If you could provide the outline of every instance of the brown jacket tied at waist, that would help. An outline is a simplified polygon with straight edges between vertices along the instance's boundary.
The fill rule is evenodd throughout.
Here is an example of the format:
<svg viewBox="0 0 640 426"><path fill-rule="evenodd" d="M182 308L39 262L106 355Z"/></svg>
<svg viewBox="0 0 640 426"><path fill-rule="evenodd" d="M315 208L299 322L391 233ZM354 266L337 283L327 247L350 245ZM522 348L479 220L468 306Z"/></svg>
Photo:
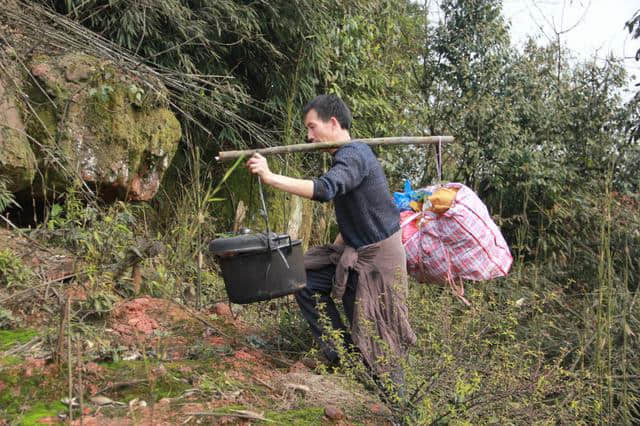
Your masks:
<svg viewBox="0 0 640 426"><path fill-rule="evenodd" d="M331 296L338 299L342 297L345 291L350 270L357 272L358 279L351 334L354 344L361 352L367 364L379 372L388 371L390 355L404 358L409 346L415 343L416 337L409 323L406 301L408 292L405 254L400 230L385 240L356 249L343 245L327 245L311 248L305 255L305 269L317 269L330 265L336 265L336 272ZM378 361L383 359L388 360L384 365ZM391 352L384 349L387 345Z"/></svg>

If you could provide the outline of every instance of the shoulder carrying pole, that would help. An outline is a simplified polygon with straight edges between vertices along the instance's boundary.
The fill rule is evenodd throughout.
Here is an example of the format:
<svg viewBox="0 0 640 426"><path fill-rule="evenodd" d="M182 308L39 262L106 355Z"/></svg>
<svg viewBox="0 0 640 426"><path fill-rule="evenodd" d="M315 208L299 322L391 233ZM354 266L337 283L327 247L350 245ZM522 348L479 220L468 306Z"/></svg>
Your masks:
<svg viewBox="0 0 640 426"><path fill-rule="evenodd" d="M399 137L393 137L362 139L354 139L350 141L340 142L319 142L299 144L256 149L228 151L221 151L215 159L218 161L224 161L234 159L243 156L248 156L257 153L264 155L280 154L285 153L313 151L339 147L354 142L361 142L370 145L421 145L450 143L454 141L454 136L403 136Z"/></svg>

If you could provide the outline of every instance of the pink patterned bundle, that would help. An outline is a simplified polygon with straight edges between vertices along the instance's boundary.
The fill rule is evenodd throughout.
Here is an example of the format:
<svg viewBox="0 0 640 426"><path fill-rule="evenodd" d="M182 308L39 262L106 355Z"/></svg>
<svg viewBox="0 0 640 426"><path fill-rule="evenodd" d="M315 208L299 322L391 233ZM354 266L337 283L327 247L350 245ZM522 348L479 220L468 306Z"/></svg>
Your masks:
<svg viewBox="0 0 640 426"><path fill-rule="evenodd" d="M457 189L457 193L448 210L441 214L429 210L427 202L421 212L401 211L401 222L407 261L408 272L419 282L434 282L449 283L454 293L467 303L463 296L464 290L461 282L456 288L456 281L467 280L482 281L508 275L513 260L509 248L498 227L492 219L485 205L471 189L461 183L447 183L440 187L434 186L425 188L436 195L438 188Z"/></svg>

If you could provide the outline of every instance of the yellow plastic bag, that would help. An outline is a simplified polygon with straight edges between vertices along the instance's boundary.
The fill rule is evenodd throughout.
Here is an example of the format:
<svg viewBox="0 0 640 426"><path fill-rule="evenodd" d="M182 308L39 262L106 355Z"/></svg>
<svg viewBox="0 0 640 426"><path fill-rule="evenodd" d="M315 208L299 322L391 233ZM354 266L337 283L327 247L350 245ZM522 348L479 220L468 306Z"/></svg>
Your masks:
<svg viewBox="0 0 640 426"><path fill-rule="evenodd" d="M442 214L446 212L451 206L456 197L457 191L458 193L458 188L448 188L442 187L437 190L430 196L428 198L431 203L429 210L438 214Z"/></svg>

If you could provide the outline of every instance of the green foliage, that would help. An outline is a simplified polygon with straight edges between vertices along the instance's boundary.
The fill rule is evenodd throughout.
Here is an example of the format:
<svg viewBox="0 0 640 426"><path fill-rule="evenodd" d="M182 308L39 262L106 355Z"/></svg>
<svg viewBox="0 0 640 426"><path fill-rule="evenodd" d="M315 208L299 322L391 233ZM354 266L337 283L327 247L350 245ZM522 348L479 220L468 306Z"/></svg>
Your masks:
<svg viewBox="0 0 640 426"><path fill-rule="evenodd" d="M163 263L158 263L153 272L143 283L142 288L142 292L153 297L166 298L171 299L175 291L178 290L177 280L181 277L187 278L187 274L184 273L178 274L171 273L169 268Z"/></svg>
<svg viewBox="0 0 640 426"><path fill-rule="evenodd" d="M29 283L34 277L33 271L25 266L20 258L14 254L10 249L0 249L0 287L8 287L23 286Z"/></svg>
<svg viewBox="0 0 640 426"><path fill-rule="evenodd" d="M225 169L219 180L215 180L211 170L206 167L207 163L202 157L200 148L193 147L187 164L189 173L184 179L175 182L179 196L171 200L167 199L168 194L160 195L164 205L170 210L161 213L156 220L157 224L171 231L163 236L162 241L169 249L163 265L157 265L152 280L144 284L150 287L150 294L172 294L176 297L183 297L185 292L191 297L196 296L194 289L198 285L207 298L220 299L220 279L203 269L206 245L215 234L215 228L222 228L228 230L228 226L221 227L219 222L226 218L220 216L221 204L229 200L222 195L233 195L226 191L227 181L244 161L241 157ZM165 287L164 293L160 288Z"/></svg>
<svg viewBox="0 0 640 426"><path fill-rule="evenodd" d="M630 20L625 23L625 26L634 39L640 38L640 10L639 8L630 19ZM636 60L640 60L640 49L638 49L636 53Z"/></svg>
<svg viewBox="0 0 640 426"><path fill-rule="evenodd" d="M421 46L416 44L415 40L419 39L424 25L424 15L418 6L409 2L393 1L377 1L364 5L343 17L339 25L334 26L329 35L335 53L334 62L326 77L326 91L335 93L344 98L354 113L353 137L373 137L404 133L414 129L408 124L420 99L415 87L414 73L418 64L412 64L420 54Z"/></svg>
<svg viewBox="0 0 640 426"><path fill-rule="evenodd" d="M606 188L592 187L569 194L552 209L548 210L545 221L551 225L541 230L523 226L521 232L539 234L539 244L530 249L536 261L516 262L508 278L494 282L473 284L471 295L472 309L468 310L437 288L430 287L414 288L410 307L415 329L420 338L410 363L418 383L424 379L430 388L417 411L422 421L431 422L435 419L455 419L475 422L490 418L499 423L521 416L543 422L565 423L586 422L596 418L613 423L631 423L636 415L638 383L633 377L638 368L629 360L639 349L640 341L633 330L640 326L640 311L636 303L639 239L636 231L640 217L636 200L608 193ZM468 386L473 385L476 374L480 375L483 391L471 391L472 404L461 403L457 386L460 379ZM493 402L487 395L501 399ZM482 407L491 407L487 413Z"/></svg>
<svg viewBox="0 0 640 426"><path fill-rule="evenodd" d="M532 423L573 423L588 420L594 413L594 394L586 376L568 371L560 365L561 357L549 357L539 349L535 335L523 335L519 333L529 316L513 298L510 288L493 284L484 284L484 289L473 289L470 296L474 304L472 309L467 309L447 293L434 286L413 287L410 299L410 310L419 340L409 362L407 380L416 391L416 397L408 402L406 418L410 424L421 424L470 422L471 424L488 422L502 424L516 418L525 418Z"/></svg>
<svg viewBox="0 0 640 426"><path fill-rule="evenodd" d="M35 374L28 376L24 376L24 359L7 357L0 360L0 380L5 386L0 391L0 418L13 421L17 420L19 424L31 425L42 424L37 421L43 417L54 416L65 411L65 406L59 401L60 395L64 394L64 385L62 381L49 381L45 374Z"/></svg>
<svg viewBox="0 0 640 426"><path fill-rule="evenodd" d="M58 244L77 254L81 261L87 266L84 272L87 278L87 300L82 302L82 312L96 316L103 316L109 312L118 298L113 292L114 284L110 279L117 266L124 262L128 252L137 246L136 233L137 219L135 215L136 207L119 202L103 210L86 205L75 192L69 192L62 203L52 204L46 225L51 243Z"/></svg>
<svg viewBox="0 0 640 426"><path fill-rule="evenodd" d="M28 329L18 330L2 330L1 328L5 328L0 325L0 351L5 351L9 349L15 345L27 342L37 335L36 331Z"/></svg>
<svg viewBox="0 0 640 426"><path fill-rule="evenodd" d="M640 340L632 330L640 326L640 312L634 301L640 284L638 280L640 240L636 230L640 221L638 202L632 198L609 192L606 186L577 193L549 213L551 226L545 231L545 240L557 244L547 246L548 251L540 275L545 278L541 286L544 290L555 287L555 296L548 301L543 309L557 328L556 332L539 336L539 341L548 353L558 353L558 342L567 342L572 350L565 355L566 365L593 371L599 384L601 402L607 404L605 411L610 418L627 420L635 415L632 407L638 403L632 392L637 392L638 382L627 378L638 367L628 363L629 356L638 351ZM561 324L573 322L574 327L561 332ZM562 309L550 309L554 304ZM575 242L567 245L570 238Z"/></svg>
<svg viewBox="0 0 640 426"><path fill-rule="evenodd" d="M14 316L12 312L2 307L0 307L0 330L5 329L11 328L16 324L17 320Z"/></svg>
<svg viewBox="0 0 640 426"><path fill-rule="evenodd" d="M111 311L118 300L117 296L110 291L96 289L88 295L86 300L82 301L80 305L81 313L94 317L106 317Z"/></svg>
<svg viewBox="0 0 640 426"><path fill-rule="evenodd" d="M284 412L280 411L269 412L265 413L264 417L278 424L285 424L298 426L309 425L314 425L323 421L324 417L324 411L323 407L312 407L310 408L306 408L288 411Z"/></svg>
<svg viewBox="0 0 640 426"><path fill-rule="evenodd" d="M80 253L83 259L98 266L101 271L114 264L116 260L122 258L128 246L134 244L136 219L132 212L135 208L119 201L107 210L102 211L90 206L86 206L76 193L70 192L66 196L63 204L53 204L50 210L46 224L53 241L62 244L74 252Z"/></svg>
<svg viewBox="0 0 640 426"><path fill-rule="evenodd" d="M299 313L299 309L296 303L291 300L282 299L278 299L262 304L261 309L247 311L243 315L247 320L262 324L263 328L266 334L264 345L266 349L286 353L294 353L301 354L307 352L313 343L312 336L307 323ZM274 313L273 314L264 316L263 312L265 307ZM256 346L260 346L261 342L256 342Z"/></svg>
<svg viewBox="0 0 640 426"><path fill-rule="evenodd" d="M24 414L20 418L20 424L26 426L36 426L42 424L41 419L47 417L53 417L66 410L66 406L60 402L56 401L57 402L49 403L37 402Z"/></svg>
<svg viewBox="0 0 640 426"><path fill-rule="evenodd" d="M7 189L7 184L4 179L0 178L0 214L2 214L8 207L12 205L16 205L14 195Z"/></svg>
<svg viewBox="0 0 640 426"><path fill-rule="evenodd" d="M535 245L538 237L535 230L548 225L542 222L545 210L551 208L571 187L598 181L611 166L615 165L613 180L615 188L633 190L630 161L637 156L637 147L627 142L622 130L630 115L622 105L619 93L626 83L620 62L611 59L602 63L574 63L563 46L552 44L543 48L530 41L521 53L510 46L506 26L500 14L500 1L462 1L447 0L440 2L440 20L431 22L421 36L424 47L423 66L416 75L416 84L422 95L419 113L413 123L431 134L453 134L458 142L446 147L443 162L445 180L462 182L475 189L494 214L501 216L504 233L512 244ZM432 154L424 149L410 147L382 157L395 186L405 178L411 178L416 186L425 186L436 176ZM523 225L532 230L527 241L519 241L518 233Z"/></svg>
<svg viewBox="0 0 640 426"><path fill-rule="evenodd" d="M632 423L637 420L639 304L637 300L640 251L638 193L640 96L623 105L619 94L627 82L619 61L579 62L561 45L539 46L532 40L520 51L511 47L499 0L445 0L423 4L397 0L331 2L327 0L281 1L245 3L207 0L191 3L163 0L142 8L131 2L70 0L56 3L57 10L139 56L142 61L180 80L196 74L200 89L185 94L175 90L173 104L202 123L212 134L193 124L184 126L184 143L162 188L164 192L150 206L117 204L105 209L85 208L74 193L51 209L46 226L53 240L82 254L92 288L86 311L103 312L111 308L109 268L123 259L139 237L161 239L168 251L145 264L144 293L188 301L195 283L202 286L205 302L224 298L220 277L201 260L206 240L230 228L238 201L256 199L255 182L243 171L229 178L242 160L229 169L209 160L218 149L302 142L300 107L319 92L341 94L354 110L354 138L399 134L453 134L458 142L444 148L444 180L460 181L478 191L504 232L516 260L508 279L473 286L471 310L462 307L438 287L414 287L411 292L411 319L420 338L405 367L410 390L405 398L391 397L394 417L407 423L513 423L516 418L531 423ZM310 344L310 335L292 306L263 304L244 312L269 330L269 349L302 353ZM394 189L407 176L418 187L433 181L436 169L429 150L411 147L379 150ZM272 161L273 169L292 176L319 175L326 167L325 156L289 157ZM323 208L315 208L313 227L332 223ZM287 214L287 197L275 196L269 209ZM144 90L134 86L127 88L131 100L144 100ZM108 86L97 86L92 95L105 100L111 95ZM362 371L355 359L344 370L354 379ZM11 195L0 189L0 211L9 204ZM636 37L639 21L636 13L627 25ZM371 389L383 390L390 382L370 382ZM438 20L428 9L436 4Z"/></svg>

